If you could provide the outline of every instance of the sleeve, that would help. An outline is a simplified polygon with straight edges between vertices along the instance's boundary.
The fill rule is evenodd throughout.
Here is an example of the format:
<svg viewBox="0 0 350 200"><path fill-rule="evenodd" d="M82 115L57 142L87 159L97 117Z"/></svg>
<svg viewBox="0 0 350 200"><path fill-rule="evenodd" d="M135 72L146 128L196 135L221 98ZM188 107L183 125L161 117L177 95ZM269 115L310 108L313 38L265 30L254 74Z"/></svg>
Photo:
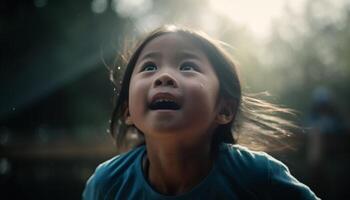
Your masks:
<svg viewBox="0 0 350 200"><path fill-rule="evenodd" d="M270 158L268 162L269 183L270 187L269 192L269 199L280 199L303 200L320 200L310 189L309 187L304 184L300 182L294 177L290 173L288 168L281 162L275 159Z"/></svg>
<svg viewBox="0 0 350 200"><path fill-rule="evenodd" d="M88 180L86 183L82 196L82 199L85 200L96 200L103 199L102 195L101 197L102 192L101 191L103 187L102 186L102 181L99 177L99 169L101 165L97 167L94 173Z"/></svg>

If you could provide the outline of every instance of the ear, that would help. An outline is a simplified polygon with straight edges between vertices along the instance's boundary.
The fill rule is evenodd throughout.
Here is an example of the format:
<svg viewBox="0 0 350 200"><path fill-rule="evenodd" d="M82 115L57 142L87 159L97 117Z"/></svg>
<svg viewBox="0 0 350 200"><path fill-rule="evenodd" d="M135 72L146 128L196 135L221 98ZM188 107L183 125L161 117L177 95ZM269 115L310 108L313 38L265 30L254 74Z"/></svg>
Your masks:
<svg viewBox="0 0 350 200"><path fill-rule="evenodd" d="M127 106L125 109L123 118L125 119L125 124L130 126L134 124L133 123L132 119L130 115L129 109Z"/></svg>
<svg viewBox="0 0 350 200"><path fill-rule="evenodd" d="M233 119L235 114L234 112L236 103L234 101L230 101L222 99L221 98L219 105L219 110L215 119L215 120L217 123L222 125L230 123Z"/></svg>

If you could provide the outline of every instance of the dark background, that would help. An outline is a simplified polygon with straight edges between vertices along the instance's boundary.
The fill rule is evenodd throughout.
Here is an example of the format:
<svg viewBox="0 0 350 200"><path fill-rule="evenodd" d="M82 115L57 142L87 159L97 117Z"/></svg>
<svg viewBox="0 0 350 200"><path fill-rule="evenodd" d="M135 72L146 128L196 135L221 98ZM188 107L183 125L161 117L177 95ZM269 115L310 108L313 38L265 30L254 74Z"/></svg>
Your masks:
<svg viewBox="0 0 350 200"><path fill-rule="evenodd" d="M157 0L129 1L142 3L129 6L126 1L94 0L59 1L47 0L5 0L0 2L0 177L0 199L80 199L85 182L99 163L117 154L111 137L107 131L109 118L112 111L114 88L109 79L108 69L103 63L112 64L125 38L137 38L144 33L160 25L174 23L201 29L233 46L232 53L239 63L245 92L256 92L267 91L273 95L267 100L298 110L299 114L293 121L306 129L295 134L292 140L295 148L278 151L266 150L286 163L297 178L308 185L323 199L345 199L350 197L349 191L346 187L349 177L349 158L350 74L350 6L345 0L339 8L330 9L330 0L306 0L301 12L296 13L286 7L282 17L273 21L269 36L263 39L255 35L243 25L236 24L222 14L213 12L208 1L161 1Z"/></svg>

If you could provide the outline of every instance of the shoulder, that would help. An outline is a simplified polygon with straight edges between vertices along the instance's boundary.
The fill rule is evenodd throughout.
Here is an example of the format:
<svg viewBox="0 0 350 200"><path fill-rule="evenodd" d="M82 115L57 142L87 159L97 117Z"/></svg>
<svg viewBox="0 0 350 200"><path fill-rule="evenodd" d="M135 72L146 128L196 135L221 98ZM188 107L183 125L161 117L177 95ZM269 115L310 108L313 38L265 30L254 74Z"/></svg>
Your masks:
<svg viewBox="0 0 350 200"><path fill-rule="evenodd" d="M284 163L279 160L278 160L267 153L262 151L255 151L251 150L246 147L240 145L236 145L228 144L227 147L229 149L229 153L232 157L232 159L234 159L243 167L247 169L251 169L257 173L264 176L269 182L271 177L270 177L275 170L277 169L288 172L289 174L289 170L288 168Z"/></svg>
<svg viewBox="0 0 350 200"><path fill-rule="evenodd" d="M137 159L144 151L144 146L140 147L123 154L118 155L100 164L92 175L88 180L85 187L83 194L83 199L99 199L107 195L110 191L112 187L119 183L122 184L125 179L124 175L132 173L135 168L137 164ZM125 173L129 171L130 173Z"/></svg>
<svg viewBox="0 0 350 200"><path fill-rule="evenodd" d="M225 164L223 164L225 168L236 172L232 175L240 178L240 183L248 186L254 184L267 184L269 177L269 169L268 167L270 162L278 161L266 153L258 151L253 151L245 147L238 145L227 144L223 144L220 148L220 154L219 156L223 159L219 159Z"/></svg>
<svg viewBox="0 0 350 200"><path fill-rule="evenodd" d="M248 150L248 148L238 145L225 144L221 149L225 149L227 162L234 167L232 170L237 170L236 177L239 177L241 185L259 196L263 196L269 199L318 199L312 191L305 185L292 176L287 166L283 163L264 152Z"/></svg>
<svg viewBox="0 0 350 200"><path fill-rule="evenodd" d="M239 145L227 144L223 144L220 149L221 154L224 155L226 160L232 164L239 168L245 169L255 169L253 170L261 173L265 173L268 169L268 165L269 161L276 162L280 164L282 163L272 157L266 153L261 151L253 151L243 146Z"/></svg>
<svg viewBox="0 0 350 200"><path fill-rule="evenodd" d="M94 174L96 178L105 179L112 178L112 177L123 173L129 169L131 165L134 165L138 157L143 153L145 149L144 146L142 146L128 152L118 155L100 164L96 169Z"/></svg>

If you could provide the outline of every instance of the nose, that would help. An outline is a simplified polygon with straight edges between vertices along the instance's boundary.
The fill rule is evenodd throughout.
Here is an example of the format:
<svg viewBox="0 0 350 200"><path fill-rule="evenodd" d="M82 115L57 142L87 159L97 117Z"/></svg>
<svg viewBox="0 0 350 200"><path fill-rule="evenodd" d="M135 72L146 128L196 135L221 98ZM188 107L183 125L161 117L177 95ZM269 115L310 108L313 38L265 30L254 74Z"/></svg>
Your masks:
<svg viewBox="0 0 350 200"><path fill-rule="evenodd" d="M154 87L164 86L167 87L174 87L174 88L178 87L178 85L174 77L173 78L170 74L166 73L163 73L157 77L154 82Z"/></svg>

